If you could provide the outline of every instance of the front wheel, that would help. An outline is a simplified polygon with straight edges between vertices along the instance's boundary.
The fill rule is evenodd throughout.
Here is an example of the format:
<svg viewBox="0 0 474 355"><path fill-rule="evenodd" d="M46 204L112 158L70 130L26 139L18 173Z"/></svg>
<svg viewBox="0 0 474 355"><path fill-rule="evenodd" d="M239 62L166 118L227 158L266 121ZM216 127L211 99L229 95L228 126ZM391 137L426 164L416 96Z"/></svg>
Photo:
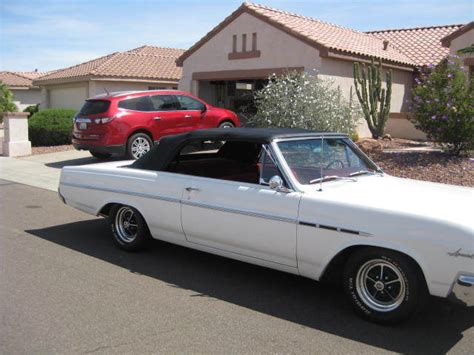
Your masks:
<svg viewBox="0 0 474 355"><path fill-rule="evenodd" d="M413 261L406 256L397 252L378 248L367 248L355 252L349 259L345 267L343 279L343 286L346 294L356 313L371 321L384 324L393 324L409 318L422 304L427 293L425 281L419 270Z"/></svg>
<svg viewBox="0 0 474 355"><path fill-rule="evenodd" d="M221 123L218 128L233 128L235 127L233 123L228 121Z"/></svg>
<svg viewBox="0 0 474 355"><path fill-rule="evenodd" d="M115 205L111 210L108 218L108 222L111 228L114 240L115 243L122 249L128 251L138 251L146 248L147 245L151 239L150 233L147 225L144 219L136 209L132 207L124 205Z"/></svg>

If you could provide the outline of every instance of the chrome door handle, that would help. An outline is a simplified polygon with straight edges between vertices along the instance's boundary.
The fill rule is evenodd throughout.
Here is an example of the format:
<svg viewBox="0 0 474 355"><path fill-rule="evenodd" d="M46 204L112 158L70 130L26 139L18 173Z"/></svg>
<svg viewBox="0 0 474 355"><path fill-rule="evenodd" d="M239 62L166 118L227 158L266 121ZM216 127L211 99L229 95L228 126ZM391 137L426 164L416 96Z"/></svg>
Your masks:
<svg viewBox="0 0 474 355"><path fill-rule="evenodd" d="M161 117L160 116L157 116L153 117L153 119L159 121L157 120L161 120Z"/></svg>
<svg viewBox="0 0 474 355"><path fill-rule="evenodd" d="M191 118L194 116L190 115L186 115L183 117L187 118Z"/></svg>
<svg viewBox="0 0 474 355"><path fill-rule="evenodd" d="M190 192L193 191L200 191L200 189L195 187L186 187L186 189L185 187L186 191Z"/></svg>

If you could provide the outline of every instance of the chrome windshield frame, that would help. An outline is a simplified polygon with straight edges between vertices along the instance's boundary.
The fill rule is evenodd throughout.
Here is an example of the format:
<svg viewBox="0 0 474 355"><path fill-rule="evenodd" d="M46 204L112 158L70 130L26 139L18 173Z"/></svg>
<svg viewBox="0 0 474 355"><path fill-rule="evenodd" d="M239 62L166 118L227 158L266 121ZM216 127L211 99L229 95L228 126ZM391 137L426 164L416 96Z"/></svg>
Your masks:
<svg viewBox="0 0 474 355"><path fill-rule="evenodd" d="M277 138L273 140L269 146L270 146L275 158L278 162L280 169L285 176L285 179L294 191L303 192L309 185L300 183L293 174L277 143L283 142L303 140L310 140L327 139L342 139L354 150L361 160L376 167L378 173L384 174L383 170L374 162L345 134L332 134L328 135L322 134L320 135L313 135L305 137L287 138Z"/></svg>

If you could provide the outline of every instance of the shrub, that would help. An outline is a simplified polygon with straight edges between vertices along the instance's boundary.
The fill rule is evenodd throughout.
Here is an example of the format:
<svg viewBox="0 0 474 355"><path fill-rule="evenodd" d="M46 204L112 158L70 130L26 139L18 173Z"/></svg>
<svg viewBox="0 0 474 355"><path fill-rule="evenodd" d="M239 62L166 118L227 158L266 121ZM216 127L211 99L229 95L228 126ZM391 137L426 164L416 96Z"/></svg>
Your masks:
<svg viewBox="0 0 474 355"><path fill-rule="evenodd" d="M415 127L425 132L428 138L438 143L448 152L458 155L462 152L474 149L474 106L473 83L469 84L459 58L455 56L450 56L435 67L420 69L420 75L415 79L416 85L413 90L413 122Z"/></svg>
<svg viewBox="0 0 474 355"><path fill-rule="evenodd" d="M35 114L29 121L29 136L33 146L50 146L66 144L70 144L73 126L73 118L76 112L75 110L69 109L45 109Z"/></svg>
<svg viewBox="0 0 474 355"><path fill-rule="evenodd" d="M25 112L29 113L29 118L30 118L36 113L39 111L39 104L35 104L37 105L31 105L27 107L22 111Z"/></svg>
<svg viewBox="0 0 474 355"><path fill-rule="evenodd" d="M255 102L257 111L254 117L248 121L252 126L269 127L303 128L312 130L335 131L350 134L354 132L357 121L354 108L351 103L344 99L339 88L334 88L332 82L320 78L316 75L292 71L279 76L275 75L270 76L268 84L263 88L255 93Z"/></svg>
<svg viewBox="0 0 474 355"><path fill-rule="evenodd" d="M17 107L13 101L13 94L10 90L5 84L0 82L0 113L5 112L14 112L18 111ZM3 115L0 114L0 122L3 122Z"/></svg>

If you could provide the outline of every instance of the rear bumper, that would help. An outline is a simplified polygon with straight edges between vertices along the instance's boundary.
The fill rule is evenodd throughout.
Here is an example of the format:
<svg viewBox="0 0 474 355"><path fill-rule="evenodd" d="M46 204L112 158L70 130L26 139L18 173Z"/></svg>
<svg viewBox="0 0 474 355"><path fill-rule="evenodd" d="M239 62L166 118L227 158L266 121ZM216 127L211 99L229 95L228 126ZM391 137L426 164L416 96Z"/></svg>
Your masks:
<svg viewBox="0 0 474 355"><path fill-rule="evenodd" d="M124 145L111 145L105 146L89 144L82 143L78 143L73 141L73 145L76 150L85 150L108 154L113 154L124 155L126 152L126 146Z"/></svg>
<svg viewBox="0 0 474 355"><path fill-rule="evenodd" d="M454 302L460 304L470 307L474 306L474 275L463 274L459 274L452 286L452 288L448 298L449 299Z"/></svg>

